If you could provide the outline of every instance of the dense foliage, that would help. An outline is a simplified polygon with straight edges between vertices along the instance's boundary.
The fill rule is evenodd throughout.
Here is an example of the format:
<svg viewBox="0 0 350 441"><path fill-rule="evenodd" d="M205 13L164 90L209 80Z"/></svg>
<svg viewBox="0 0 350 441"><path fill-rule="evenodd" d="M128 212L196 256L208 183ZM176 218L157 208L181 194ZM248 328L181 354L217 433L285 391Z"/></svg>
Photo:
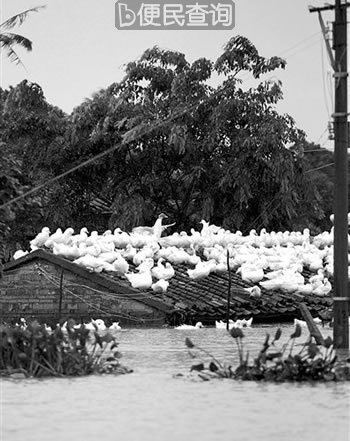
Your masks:
<svg viewBox="0 0 350 441"><path fill-rule="evenodd" d="M24 80L15 87L0 91L0 146L1 150L0 161L0 205L8 202L18 197L53 176L51 162L53 158L51 152L64 133L66 124L65 115L61 110L48 104L39 85ZM7 260L8 256L16 247L16 242L22 246L27 242L28 238L35 236L38 226L47 219L47 205L52 189L49 185L43 192L36 192L12 204L0 209L0 255Z"/></svg>
<svg viewBox="0 0 350 441"><path fill-rule="evenodd" d="M3 261L18 247L26 248L29 240L46 224L52 229L67 226L103 230L119 226L126 231L139 224L152 224L160 212L165 212L179 231L196 227L201 219L235 230L240 229L245 232L252 228L283 229L301 229L308 227L315 232L330 226L329 221L322 221L332 210L332 183L321 169L319 174L305 173L310 166L302 153L308 147L303 132L298 130L290 116L278 114L274 106L282 97L281 83L261 80L265 74L285 66L285 61L277 57L263 58L252 43L244 37L235 36L227 43L221 56L214 62L203 57L189 64L184 54L155 47L146 51L138 60L127 65L124 79L99 92L76 108L69 116L47 102L39 85L25 81L8 90L0 90L0 107L1 171L0 206L33 187L49 182L44 188L1 210L2 220L0 225ZM102 153L98 158L58 181L49 180ZM256 88L245 89L238 75L243 73L253 76L257 82ZM216 87L208 85L214 80L219 83Z"/></svg>
<svg viewBox="0 0 350 441"><path fill-rule="evenodd" d="M243 343L244 334L240 328L232 328L229 332L235 341L238 349L239 365L234 370L231 365L223 364L205 350L195 345L190 339L186 338L186 345L190 350L192 355L197 356L192 352L196 349L213 358L207 366L202 362L192 366L191 371L196 371L202 380L209 380L215 378L228 378L249 381L272 381L276 382L293 381L350 381L350 364L346 362L337 363L337 356L333 348L333 341L331 337L325 338L322 349L313 342L311 335L297 352L293 351L297 345L294 341L301 336L301 326L297 324L294 331L286 343L280 348L276 348L275 343L281 338L282 330L278 328L271 342L269 333L267 334L261 350L253 361L249 363L249 351L244 352ZM269 351L272 346L273 350Z"/></svg>
<svg viewBox="0 0 350 441"><path fill-rule="evenodd" d="M31 322L28 327L0 325L0 375L21 377L72 376L78 376L96 373L126 373L131 371L119 364L120 353L115 350L118 345L114 337L108 332L100 336L97 331L91 332L82 325L78 328L74 327L74 320L69 320L65 331L59 326L52 332L47 330L45 326L40 324L36 321Z"/></svg>

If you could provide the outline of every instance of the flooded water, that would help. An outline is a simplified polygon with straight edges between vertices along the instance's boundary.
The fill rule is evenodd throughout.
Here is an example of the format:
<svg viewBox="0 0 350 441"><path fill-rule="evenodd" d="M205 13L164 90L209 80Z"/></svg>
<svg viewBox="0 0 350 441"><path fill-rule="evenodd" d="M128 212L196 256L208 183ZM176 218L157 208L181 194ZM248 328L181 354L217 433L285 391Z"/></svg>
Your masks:
<svg viewBox="0 0 350 441"><path fill-rule="evenodd" d="M323 441L349 441L350 384L273 384L224 380L205 382L190 381L187 377L174 379L173 374L182 373L187 374L194 361L189 355L184 343L186 335L219 358L236 364L236 351L234 341L224 330L206 328L193 331L182 331L171 329L131 329L118 332L119 348L123 355L123 364L134 369L132 374L117 376L94 376L71 379L21 380L1 380L1 441L67 441L76 440L171 441L186 440L211 441L218 440ZM258 326L246 330L246 345L253 354L259 348L266 332L274 333L277 327L266 327ZM292 330L291 326L283 325L283 335L288 336Z"/></svg>

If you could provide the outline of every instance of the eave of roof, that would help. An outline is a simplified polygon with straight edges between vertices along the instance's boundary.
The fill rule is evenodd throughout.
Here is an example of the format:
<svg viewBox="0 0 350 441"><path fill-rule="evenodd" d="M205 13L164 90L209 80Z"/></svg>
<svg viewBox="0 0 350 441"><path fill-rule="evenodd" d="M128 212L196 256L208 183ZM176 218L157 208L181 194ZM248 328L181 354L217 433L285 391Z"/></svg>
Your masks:
<svg viewBox="0 0 350 441"><path fill-rule="evenodd" d="M109 290L130 295L130 299L134 299L135 301L139 302L168 314L173 312L174 308L160 299L156 299L147 297L140 299L140 291L129 286L121 279L112 278L107 275L98 273L91 272L84 268L79 266L68 260L41 249L38 249L18 259L12 261L5 264L4 271L12 270L31 261L41 259L74 273L79 276L87 279L94 283L98 284Z"/></svg>
<svg viewBox="0 0 350 441"><path fill-rule="evenodd" d="M43 250L37 250L21 258L6 264L4 270L12 269L34 259L43 259L99 284L111 291L116 290L130 295L130 298L148 305L169 314L177 312L195 316L201 320L215 321L226 317L228 284L228 272L220 273L212 273L207 277L197 280L190 279L187 273L188 265L173 265L175 272L175 277L171 279L168 290L164 293L154 292L150 289L142 291L131 287L125 277L115 273L92 273L68 260ZM270 317L279 318L299 315L299 302L304 302L316 315L330 308L332 301L331 293L323 297L301 294L296 292L288 293L281 290L277 291L271 291L261 288L262 295L260 299L251 298L248 292L244 289L253 286L254 284L243 281L240 275L232 272L231 302L230 315L240 317L247 317L252 316L263 319ZM303 272L306 281L313 273L307 270ZM140 301L140 293L144 294L145 298ZM135 270L132 264L130 269Z"/></svg>

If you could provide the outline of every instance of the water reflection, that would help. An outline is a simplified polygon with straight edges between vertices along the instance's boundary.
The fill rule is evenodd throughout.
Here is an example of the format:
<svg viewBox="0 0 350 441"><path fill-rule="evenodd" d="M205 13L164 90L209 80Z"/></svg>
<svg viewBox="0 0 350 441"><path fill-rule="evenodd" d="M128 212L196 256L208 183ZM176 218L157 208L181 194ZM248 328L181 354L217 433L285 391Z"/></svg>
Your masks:
<svg viewBox="0 0 350 441"><path fill-rule="evenodd" d="M350 387L346 384L274 384L230 381L192 382L184 378L175 379L172 375L179 372L186 373L193 362L183 342L187 336L213 353L218 358L235 364L237 354L233 340L224 330L206 329L195 331L179 331L171 329L124 330L117 333L124 364L135 369L133 374L118 377L102 376L68 379L2 381L1 390L3 406L1 411L2 419L1 441L37 441L94 440L98 437L105 439L121 439L125 441L168 441L186 439L206 441L230 439L242 441L255 439L277 441L285 441L299 439L304 441L323 440L330 438L334 441L349 441L349 407ZM266 332L274 333L277 327L260 327L245 330L247 346L253 355L259 348ZM282 337L287 339L292 328L284 324Z"/></svg>

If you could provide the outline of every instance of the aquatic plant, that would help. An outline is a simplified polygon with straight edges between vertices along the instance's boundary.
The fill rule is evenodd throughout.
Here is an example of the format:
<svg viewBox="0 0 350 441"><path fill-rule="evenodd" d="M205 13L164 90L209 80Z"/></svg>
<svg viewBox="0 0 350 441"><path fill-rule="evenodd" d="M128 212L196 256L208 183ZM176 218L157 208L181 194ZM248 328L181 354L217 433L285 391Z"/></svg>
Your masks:
<svg viewBox="0 0 350 441"><path fill-rule="evenodd" d="M17 326L0 325L0 375L16 377L40 377L55 376L59 377L88 375L95 373L127 373L132 371L119 363L121 355L116 349L118 345L114 336L107 332L101 335L96 331L87 330L84 325L76 326L75 321L70 319L64 329L58 325L54 331L48 331L45 326L34 320L25 327Z"/></svg>
<svg viewBox="0 0 350 441"><path fill-rule="evenodd" d="M244 351L243 343L244 333L240 328L234 328L228 331L236 343L239 359L239 366L234 370L231 365L221 363L207 351L196 345L187 337L185 342L193 357L197 356L194 350L198 351L210 356L211 360L207 366L202 362L192 366L190 371L196 371L201 380L209 380L213 378L229 378L238 380L269 381L281 382L286 381L341 381L350 380L350 362L339 362L333 346L333 341L331 337L324 339L323 345L320 347L314 343L311 335L302 345L294 343L302 334L301 328L298 323L289 338L279 349L275 345L282 335L282 331L279 327L271 341L269 333L267 333L261 349L253 361L249 364L249 351ZM302 346L296 353L294 348Z"/></svg>

